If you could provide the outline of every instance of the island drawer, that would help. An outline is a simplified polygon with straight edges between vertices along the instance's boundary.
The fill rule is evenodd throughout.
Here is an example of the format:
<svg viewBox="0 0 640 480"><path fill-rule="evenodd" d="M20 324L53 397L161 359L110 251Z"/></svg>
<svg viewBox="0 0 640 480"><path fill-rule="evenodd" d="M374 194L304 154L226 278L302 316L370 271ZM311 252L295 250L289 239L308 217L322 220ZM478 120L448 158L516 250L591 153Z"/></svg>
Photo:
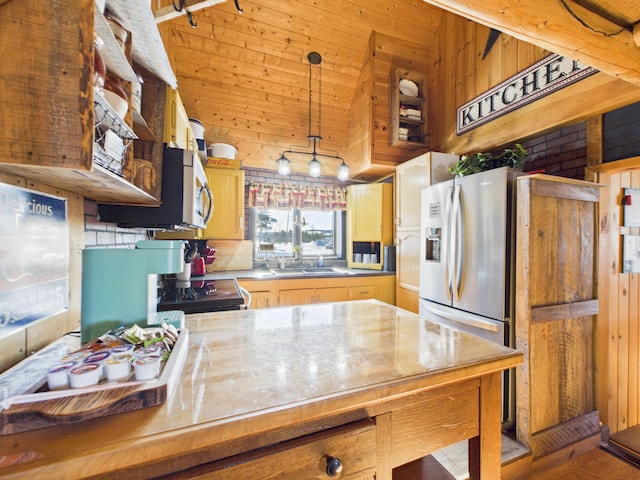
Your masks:
<svg viewBox="0 0 640 480"><path fill-rule="evenodd" d="M337 459L342 467L342 471L335 478L354 480L374 480L376 461L376 439L375 424L370 420L363 420L354 423L334 428L231 457L184 470L161 478L189 478L215 480L244 479L279 480L287 479L296 480L331 479L327 472L327 459Z"/></svg>

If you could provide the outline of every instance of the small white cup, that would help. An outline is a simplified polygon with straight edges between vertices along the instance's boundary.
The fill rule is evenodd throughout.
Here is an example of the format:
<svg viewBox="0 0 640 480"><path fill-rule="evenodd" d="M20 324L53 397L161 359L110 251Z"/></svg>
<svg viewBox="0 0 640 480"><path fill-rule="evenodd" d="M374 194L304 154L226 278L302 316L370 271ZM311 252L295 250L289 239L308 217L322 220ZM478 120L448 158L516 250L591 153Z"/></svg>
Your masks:
<svg viewBox="0 0 640 480"><path fill-rule="evenodd" d="M183 266L183 270L180 272L176 273L176 279L179 281L186 281L190 280L191 276L191 264L189 263L184 263Z"/></svg>
<svg viewBox="0 0 640 480"><path fill-rule="evenodd" d="M354 256L354 262L357 263L362 263L363 259L363 255L360 253L355 253Z"/></svg>
<svg viewBox="0 0 640 480"><path fill-rule="evenodd" d="M366 264L370 263L371 261L371 255L369 254L363 254L362 257L362 262Z"/></svg>
<svg viewBox="0 0 640 480"><path fill-rule="evenodd" d="M370 263L374 264L378 263L378 259L377 254L371 254L370 257Z"/></svg>

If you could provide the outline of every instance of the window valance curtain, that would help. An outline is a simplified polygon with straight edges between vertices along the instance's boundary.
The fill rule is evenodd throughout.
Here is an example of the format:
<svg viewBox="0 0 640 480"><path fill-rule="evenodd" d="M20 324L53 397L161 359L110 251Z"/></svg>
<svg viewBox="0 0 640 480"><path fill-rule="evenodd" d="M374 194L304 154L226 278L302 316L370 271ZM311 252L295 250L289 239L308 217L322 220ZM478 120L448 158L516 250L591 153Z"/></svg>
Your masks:
<svg viewBox="0 0 640 480"><path fill-rule="evenodd" d="M293 208L300 209L336 211L346 209L346 189L342 187L318 186L307 186L285 183L273 183L251 182L249 186L249 196L248 203L250 207L282 209L289 209Z"/></svg>

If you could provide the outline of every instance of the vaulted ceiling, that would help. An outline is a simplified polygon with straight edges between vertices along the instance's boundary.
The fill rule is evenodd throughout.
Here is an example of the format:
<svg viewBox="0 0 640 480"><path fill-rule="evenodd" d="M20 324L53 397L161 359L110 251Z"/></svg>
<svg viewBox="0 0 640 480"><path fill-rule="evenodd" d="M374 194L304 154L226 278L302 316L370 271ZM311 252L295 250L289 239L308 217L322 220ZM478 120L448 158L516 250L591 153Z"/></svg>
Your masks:
<svg viewBox="0 0 640 480"><path fill-rule="evenodd" d="M238 157L247 165L275 168L281 152L293 146L306 146L309 129L309 73L307 54L314 50L322 55L321 90L313 92L314 103L321 92L321 150L328 153L337 152L345 158L349 129L348 118L355 87L364 61L371 32L376 31L424 45L432 42L442 11L419 0L400 0L392 2L381 0L277 0L239 0L242 15L231 0L193 12L192 19L198 26L193 29L185 16L169 20L170 32L163 30L163 36L172 43L174 66L178 80L178 87L189 115L203 121L207 145L216 142L230 143L238 148ZM334 174L337 162L323 164L323 174ZM307 169L304 165L292 165L293 171ZM319 72L314 69L314 84Z"/></svg>
<svg viewBox="0 0 640 480"><path fill-rule="evenodd" d="M603 71L640 85L640 48L634 43L633 28L640 19L640 2L633 0L407 0L237 0L184 0L184 7L191 11L192 28L185 14L159 23L177 75L179 90L189 115L203 121L207 143L220 142L234 144L244 165L274 168L281 152L293 146L307 145L309 126L309 75L307 54L314 50L322 55L322 98L321 149L330 153L336 152L349 161L346 151L349 129L348 118L355 87L364 61L371 32L374 31L430 47L443 14L447 10L560 54L569 55ZM152 0L155 9L170 6L170 0ZM322 173L334 175L337 164L327 164ZM306 165L293 165L294 171L305 171ZM640 30L636 41L640 44Z"/></svg>

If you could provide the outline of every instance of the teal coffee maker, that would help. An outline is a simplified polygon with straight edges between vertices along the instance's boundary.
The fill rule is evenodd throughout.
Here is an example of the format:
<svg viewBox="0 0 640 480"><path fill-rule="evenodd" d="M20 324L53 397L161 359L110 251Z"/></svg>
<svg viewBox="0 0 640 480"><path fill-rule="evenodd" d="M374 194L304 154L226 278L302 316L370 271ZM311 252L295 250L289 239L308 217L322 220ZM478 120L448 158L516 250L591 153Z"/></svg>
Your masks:
<svg viewBox="0 0 640 480"><path fill-rule="evenodd" d="M136 243L136 248L87 249L83 250L81 320L81 342L87 342L122 324L129 326L135 324L145 326L156 323L157 303L157 274L180 273L183 269L184 241L143 240Z"/></svg>

